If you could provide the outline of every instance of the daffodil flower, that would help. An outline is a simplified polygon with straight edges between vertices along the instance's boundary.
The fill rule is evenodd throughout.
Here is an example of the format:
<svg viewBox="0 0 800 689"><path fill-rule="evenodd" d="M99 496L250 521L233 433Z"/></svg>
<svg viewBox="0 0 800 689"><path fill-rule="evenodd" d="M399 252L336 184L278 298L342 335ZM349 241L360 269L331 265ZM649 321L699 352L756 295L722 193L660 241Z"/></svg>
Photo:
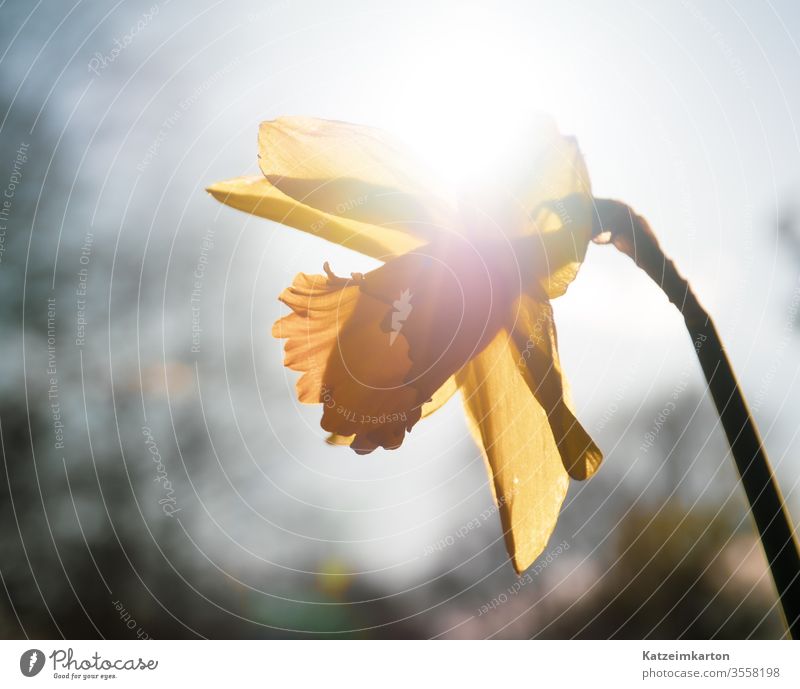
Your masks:
<svg viewBox="0 0 800 689"><path fill-rule="evenodd" d="M525 570L542 552L553 530L571 478L586 479L596 471L603 455L574 416L560 363L550 299L562 295L576 275L592 235L592 196L586 167L575 140L561 135L547 118L535 121L530 138L518 142L511 157L453 200L439 190L429 173L401 144L382 131L346 123L293 117L262 123L259 134L260 176L235 178L212 185L208 191L221 202L353 249L384 263L369 273L340 277L325 263L324 274L299 274L279 297L292 311L274 324L273 335L285 339L285 366L301 373L296 390L301 403L322 404L322 425L333 443L349 445L358 453L397 448L419 420L436 410L459 389L474 438L484 453L509 552L517 572Z"/></svg>

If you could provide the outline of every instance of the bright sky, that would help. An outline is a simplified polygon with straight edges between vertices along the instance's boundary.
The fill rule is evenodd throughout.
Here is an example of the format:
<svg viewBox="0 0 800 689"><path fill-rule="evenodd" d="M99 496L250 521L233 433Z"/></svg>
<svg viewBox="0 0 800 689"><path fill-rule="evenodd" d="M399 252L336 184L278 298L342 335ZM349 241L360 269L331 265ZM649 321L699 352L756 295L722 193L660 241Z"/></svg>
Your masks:
<svg viewBox="0 0 800 689"><path fill-rule="evenodd" d="M73 146L76 174L91 203L74 227L127 231L121 246L141 248L143 227L174 227L179 236L202 236L215 217L224 217L228 227L245 229L241 241L217 236L216 256L232 245L233 278L245 280L258 268L256 300L277 312L276 293L297 271L317 271L326 259L342 274L367 264L345 251L219 207L201 191L211 182L256 170L256 124L281 115L302 114L380 126L403 136L444 175L491 173L491 148L509 138L531 110L544 109L554 115L562 131L577 137L586 158L596 194L624 199L649 219L665 247L716 319L767 441L767 446L788 494L799 473L796 411L800 406L798 343L793 331L792 292L799 289L797 259L777 240L776 222L800 189L800 136L794 114L800 113L800 10L795 2L532 2L473 3L465 2L203 2L184 3L158 2L158 11L118 56L93 75L86 66L98 52L108 60L116 39L129 34L148 5L80 8L71 19L41 11L21 35L25 38L4 58L24 96L44 108L46 122L70 128L63 145ZM579 409L598 416L625 391L625 402L636 406L648 389L667 389L686 368L702 381L678 315L630 263L607 248L593 247L577 281L556 305L562 357ZM165 121L189 97L178 125L169 128L144 173L135 172ZM154 236L150 260L167 254L172 237ZM53 60L54 43L36 53L52 32L64 42ZM636 386L619 382L635 366ZM257 355L278 360L280 345ZM397 509L397 529L404 528L406 513ZM97 14L89 23L80 12ZM800 506L797 491L789 501Z"/></svg>

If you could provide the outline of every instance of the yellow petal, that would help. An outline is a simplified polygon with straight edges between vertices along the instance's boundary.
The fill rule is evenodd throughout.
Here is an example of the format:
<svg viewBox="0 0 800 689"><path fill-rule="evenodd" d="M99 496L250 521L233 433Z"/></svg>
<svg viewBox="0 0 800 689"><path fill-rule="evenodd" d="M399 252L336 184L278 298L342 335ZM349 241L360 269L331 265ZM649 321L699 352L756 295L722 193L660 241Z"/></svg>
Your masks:
<svg viewBox="0 0 800 689"><path fill-rule="evenodd" d="M592 198L582 193L575 193L568 196L548 201L538 208L533 214L539 227L544 228L540 235L548 265L545 275L539 278L539 283L550 299L564 295L570 283L574 280L583 261L592 235Z"/></svg>
<svg viewBox="0 0 800 689"><path fill-rule="evenodd" d="M392 306L396 316L402 316L397 332L408 344L412 366L406 380L420 391L420 399L427 400L457 371L486 346L500 329L510 324L513 305L520 292L520 278L517 270L515 251L506 242L486 241L475 242L451 235L388 262L363 276L362 291ZM405 294L408 302L406 311L404 303L397 299Z"/></svg>
<svg viewBox="0 0 800 689"><path fill-rule="evenodd" d="M341 435L336 433L332 433L327 436L325 440L328 444L336 446L350 446L354 439L355 439L355 435Z"/></svg>
<svg viewBox="0 0 800 689"><path fill-rule="evenodd" d="M440 408L454 395L458 388L455 378L455 376L451 376L443 386L439 388L433 396L431 400L422 406L422 418L427 417ZM326 442L332 445L339 446L350 446L355 437L354 435L344 436L333 433L326 438Z"/></svg>
<svg viewBox="0 0 800 689"><path fill-rule="evenodd" d="M341 122L304 117L284 117L262 123L259 132L259 153L261 170L269 181L285 194L304 204L328 214L361 222L403 230L417 237L431 239L443 229L452 225L453 213L439 190L439 186L422 163L407 151L402 143L378 129Z"/></svg>
<svg viewBox="0 0 800 689"><path fill-rule="evenodd" d="M558 267L548 273L547 278L541 281L549 297L553 298L562 295L576 275L592 236L592 192L587 167L575 138L560 135L551 121L546 142L539 151L535 163L530 169L535 172L521 190L521 198L527 214L532 220L534 230L545 234L565 228L572 238L571 261L561 261Z"/></svg>
<svg viewBox="0 0 800 689"><path fill-rule="evenodd" d="M538 301L528 296L522 296L518 302L515 323L512 334L519 355L518 364L527 385L547 414L551 430L565 468L572 478L583 480L592 476L602 462L602 453L575 417L568 396L568 387L561 371L557 348L557 338L552 308L546 300Z"/></svg>
<svg viewBox="0 0 800 689"><path fill-rule="evenodd" d="M236 178L216 183L207 189L217 200L238 209L306 232L380 260L400 255L422 244L422 241L403 231L389 227L380 227L329 214L306 205L286 195L261 176L249 176Z"/></svg>
<svg viewBox="0 0 800 689"><path fill-rule="evenodd" d="M299 401L306 404L322 403L326 386L324 376L327 363L336 347L340 328L346 323L356 310L360 293L357 285L346 285L332 284L326 276L300 273L295 278L291 286L282 292L278 299L292 308L292 312L273 323L272 333L275 338L286 338L284 365L288 368L303 373L295 385Z"/></svg>
<svg viewBox="0 0 800 689"><path fill-rule="evenodd" d="M474 358L457 376L462 393L469 423L477 442L484 451L498 504L507 548L517 572L523 572L543 551L555 526L560 509L568 488L569 479L552 436L545 412L529 390L519 370L517 354L507 332L501 331L481 354Z"/></svg>
<svg viewBox="0 0 800 689"><path fill-rule="evenodd" d="M322 427L336 435L328 441L343 445L352 434L351 448L364 454L378 447L395 448L402 443L405 433L422 417L422 412L440 405L452 392L451 377L509 321L516 293L507 282L513 255L503 243L495 248L451 241L427 246L393 259L369 273L337 278L326 264L326 276L299 274L279 298L293 311L274 325L273 335L286 339L284 365L303 373L296 386L300 402L324 404Z"/></svg>
<svg viewBox="0 0 800 689"><path fill-rule="evenodd" d="M463 190L461 202L462 224L472 232L500 232L509 237L564 230L564 241L559 240L558 259L540 280L550 298L561 296L575 277L591 237L592 215L592 199L591 186L585 162L575 138L561 135L551 117L541 115L531 119L529 127L514 140L514 146L499 157L492 170Z"/></svg>
<svg viewBox="0 0 800 689"><path fill-rule="evenodd" d="M455 378L455 376L451 376L444 385L440 387L432 397L430 401L423 405L422 410L422 418L425 418L443 406L454 395L458 388Z"/></svg>
<svg viewBox="0 0 800 689"><path fill-rule="evenodd" d="M291 286L282 292L280 299L293 311L273 325L273 336L286 339L284 365L303 373L297 383L298 399L303 403L323 405L321 427L338 437L354 436L350 446L361 455L380 447L391 449L399 447L405 435L421 417L421 407L428 397L420 397L417 389L404 383L412 363L408 357L408 344L402 336L392 342L383 325L391 312L391 306L363 292L359 285L363 278L344 279L334 276L326 265L327 276L298 274Z"/></svg>

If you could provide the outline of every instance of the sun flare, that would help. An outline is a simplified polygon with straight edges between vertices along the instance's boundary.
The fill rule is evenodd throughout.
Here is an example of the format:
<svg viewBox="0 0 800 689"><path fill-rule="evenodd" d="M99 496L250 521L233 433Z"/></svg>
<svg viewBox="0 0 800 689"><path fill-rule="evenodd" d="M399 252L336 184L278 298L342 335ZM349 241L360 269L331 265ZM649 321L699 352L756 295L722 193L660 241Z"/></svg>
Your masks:
<svg viewBox="0 0 800 689"><path fill-rule="evenodd" d="M455 189L498 169L518 141L530 136L531 122L539 111L552 112L559 120L565 110L570 110L575 81L566 61L556 62L552 57L543 59L541 46L536 46L510 18L489 7L470 7L456 16L433 17L409 41L409 49L397 66L399 99L391 117L392 130L403 136L448 188Z"/></svg>

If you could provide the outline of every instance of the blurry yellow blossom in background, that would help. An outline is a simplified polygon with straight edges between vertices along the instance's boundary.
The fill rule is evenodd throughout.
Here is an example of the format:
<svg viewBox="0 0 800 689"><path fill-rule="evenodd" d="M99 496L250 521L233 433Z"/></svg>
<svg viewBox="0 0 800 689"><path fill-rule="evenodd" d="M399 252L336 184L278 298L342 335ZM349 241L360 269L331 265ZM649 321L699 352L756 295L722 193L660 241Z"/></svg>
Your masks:
<svg viewBox="0 0 800 689"><path fill-rule="evenodd" d="M331 433L330 443L350 445L358 454L401 446L406 432L460 390L473 436L484 452L509 551L517 572L525 570L544 549L554 528L571 477L582 480L594 474L603 456L574 415L558 357L555 325L549 300L563 294L582 263L592 230L592 198L587 170L575 139L562 136L548 117L535 118L528 134L479 179L463 188L457 199L449 198L422 165L388 134L372 128L310 118L288 117L261 124L259 135L260 176L231 179L209 187L210 194L223 203L315 235L383 261L383 265L369 273L338 277L326 263L324 276L300 273L280 297L292 312L274 324L273 335L287 340L285 366L302 373L296 387L300 402L323 405L322 428Z"/></svg>

